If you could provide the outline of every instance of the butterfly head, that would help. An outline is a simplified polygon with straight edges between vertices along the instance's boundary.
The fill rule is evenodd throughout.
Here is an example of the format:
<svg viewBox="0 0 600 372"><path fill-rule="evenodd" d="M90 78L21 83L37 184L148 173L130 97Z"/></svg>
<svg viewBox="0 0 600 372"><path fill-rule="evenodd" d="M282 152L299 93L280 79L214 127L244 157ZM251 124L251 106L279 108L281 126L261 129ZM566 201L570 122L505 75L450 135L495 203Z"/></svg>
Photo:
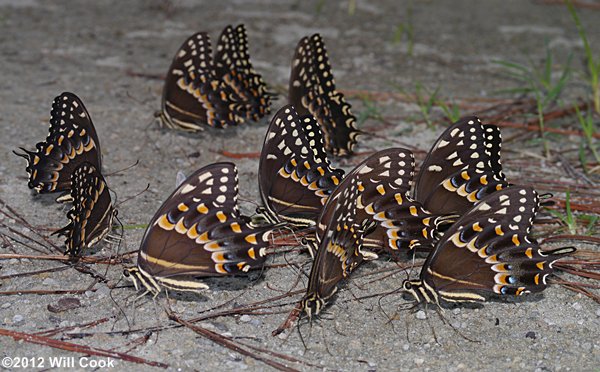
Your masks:
<svg viewBox="0 0 600 372"><path fill-rule="evenodd" d="M158 295L161 291L161 287L149 276L143 271L137 267L132 267L130 268L125 268L123 272L123 276L128 280L132 281L137 292L143 289L154 294L154 296Z"/></svg>
<svg viewBox="0 0 600 372"><path fill-rule="evenodd" d="M304 313L305 313L309 320L318 315L323 307L325 306L325 301L315 294L305 297L302 301L302 309Z"/></svg>
<svg viewBox="0 0 600 372"><path fill-rule="evenodd" d="M407 280L409 279L403 281L402 287L404 292L414 298L416 302L420 303L425 302L429 303L432 302L432 297L428 294L427 287L422 281L418 280Z"/></svg>

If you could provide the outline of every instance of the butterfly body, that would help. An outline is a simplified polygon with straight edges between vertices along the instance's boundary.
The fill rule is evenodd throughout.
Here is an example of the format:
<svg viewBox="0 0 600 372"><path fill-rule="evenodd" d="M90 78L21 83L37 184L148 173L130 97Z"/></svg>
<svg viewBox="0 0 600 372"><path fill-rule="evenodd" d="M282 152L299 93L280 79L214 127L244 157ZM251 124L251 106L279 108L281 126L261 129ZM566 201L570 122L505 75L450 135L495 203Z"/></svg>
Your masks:
<svg viewBox="0 0 600 372"><path fill-rule="evenodd" d="M443 236L425 262L419 280L404 281L404 289L418 301L439 304L441 300L449 302L476 302L483 301L490 295L519 295L543 291L547 284L546 278L553 272L552 264L562 256L573 252L574 248L561 248L550 251L542 251L536 241L530 235L533 220L539 208L540 203L538 195L532 188L513 186L489 195L479 202L456 222Z"/></svg>
<svg viewBox="0 0 600 372"><path fill-rule="evenodd" d="M216 77L214 68L211 43L209 35L204 32L199 32L188 38L181 46L174 58L166 76L162 99L161 110L157 115L162 125L169 128L187 131L199 131L203 129L202 125L221 128L242 123L245 115L245 106L242 98Z"/></svg>
<svg viewBox="0 0 600 372"><path fill-rule="evenodd" d="M100 242L112 229L113 220L117 213L113 206L109 190L103 177L93 164L83 163L75 169L72 175L70 197L73 206L67 214L70 221L68 225L52 234L65 236L65 254L75 258L85 250Z"/></svg>
<svg viewBox="0 0 600 372"><path fill-rule="evenodd" d="M248 38L245 26L241 24L234 28L230 25L226 26L222 32L217 45L215 56L215 69L217 78L223 81L227 85L231 87L237 94L249 103L249 109L246 113L246 120L258 120L270 112L271 97L275 95L267 90L267 86L262 77L254 68L250 60L248 49Z"/></svg>
<svg viewBox="0 0 600 372"><path fill-rule="evenodd" d="M76 168L82 163L87 162L93 165L97 170L101 170L101 152L99 140L88 112L80 99L72 93L65 92L55 98L52 105L49 133L44 141L37 143L35 152L20 148L24 152L15 154L28 160L26 170L29 175L28 187L40 193L63 192L71 190L71 176Z"/></svg>
<svg viewBox="0 0 600 372"><path fill-rule="evenodd" d="M337 156L344 156L351 155L357 142L357 137L361 133L356 127L356 118L351 112L351 106L346 101L343 94L336 89L333 74L323 40L319 34L315 34L309 37L304 37L298 44L292 63L289 90L289 103L294 106L300 115L313 115L319 123L323 132L326 150Z"/></svg>
<svg viewBox="0 0 600 372"><path fill-rule="evenodd" d="M273 118L266 134L259 164L259 189L268 219L275 221L285 221L297 227L313 226L320 212L332 191L341 182L345 172L332 167L323 149L322 136L318 125L312 116L299 117L293 106L288 105L279 110Z"/></svg>
<svg viewBox="0 0 600 372"><path fill-rule="evenodd" d="M485 196L502 189L508 186L500 162L501 139L499 129L492 125L483 125L477 117L468 117L460 120L448 128L438 139L428 154L421 167L416 183L414 198L422 203L423 207L431 212L441 214L464 213Z"/></svg>
<svg viewBox="0 0 600 372"><path fill-rule="evenodd" d="M245 273L250 269L262 266L266 258L266 250L273 227L253 228L239 212L237 204L237 168L231 163L215 163L198 170L184 181L163 204L154 215L143 237L136 267L126 270L124 274L134 281L136 288L143 288L157 295L162 288L196 292L209 287L195 278L213 276L221 276Z"/></svg>

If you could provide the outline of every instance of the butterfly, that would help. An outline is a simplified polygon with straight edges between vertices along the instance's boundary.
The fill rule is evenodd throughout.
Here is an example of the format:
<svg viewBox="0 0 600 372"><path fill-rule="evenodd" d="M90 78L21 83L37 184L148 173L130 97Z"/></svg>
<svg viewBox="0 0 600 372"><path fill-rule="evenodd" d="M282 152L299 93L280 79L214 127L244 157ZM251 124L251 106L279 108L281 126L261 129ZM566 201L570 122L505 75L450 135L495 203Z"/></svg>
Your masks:
<svg viewBox="0 0 600 372"><path fill-rule="evenodd" d="M89 114L81 100L73 93L65 92L55 98L52 105L49 133L44 141L37 143L35 152L20 148L24 153L13 152L17 155L27 160L26 170L29 175L28 187L40 193L65 192L71 191L71 181L74 170L83 163L87 162L93 165L97 170L101 170L101 150L97 134Z"/></svg>
<svg viewBox="0 0 600 372"><path fill-rule="evenodd" d="M93 164L85 162L77 167L71 176L71 186L70 195L72 202L72 207L67 215L70 221L67 226L53 233L53 235L61 235L66 237L65 243L66 249L64 254L74 257L79 256L83 250L91 247L102 240L112 229L114 218L117 214L117 210L113 207L109 189L103 177Z"/></svg>
<svg viewBox="0 0 600 372"><path fill-rule="evenodd" d="M319 34L315 34L310 37L305 37L298 43L292 63L289 90L289 103L293 105L300 115L312 114L321 126L324 136L324 141L326 150L337 156L344 156L351 155L357 142L357 137L361 133L356 127L356 118L351 112L351 106L346 101L343 94L336 89L333 75L324 42Z"/></svg>
<svg viewBox="0 0 600 372"><path fill-rule="evenodd" d="M445 214L456 213L461 214L467 211L477 202L489 194L505 188L509 185L503 172L500 158L501 138L499 129L493 125L483 125L477 117L468 117L460 120L445 130L431 149L423 163L416 182L414 198L422 203L424 208L434 213Z"/></svg>
<svg viewBox="0 0 600 372"><path fill-rule="evenodd" d="M372 225L369 220L361 224L357 222L357 199L363 190L358 177L351 177L345 184L343 190L339 191L339 197L329 199L325 208L332 211L330 215L322 238L318 244L319 246L311 270L306 294L301 302L301 308L308 318L318 315L336 292L338 283L349 276L356 267L365 260L370 260L378 257L370 252L362 252L361 247L363 238L371 231Z"/></svg>
<svg viewBox="0 0 600 372"><path fill-rule="evenodd" d="M136 289L145 289L156 296L163 288L181 291L198 292L209 287L197 277L221 276L243 273L263 265L266 258L266 249L274 226L255 228L249 225L249 219L240 214L237 203L238 193L238 179L235 164L224 162L211 164L198 170L191 175L171 194L154 215L143 237L136 267L124 270L124 276L132 280Z"/></svg>
<svg viewBox="0 0 600 372"><path fill-rule="evenodd" d="M231 125L237 125L243 122L246 115L247 107L243 99L216 76L213 60L211 43L209 35L204 32L199 32L188 38L181 46L176 54L168 71L163 90L161 109L156 115L159 119L162 126L191 132L203 130L202 125L207 125L211 127L224 128Z"/></svg>
<svg viewBox="0 0 600 372"><path fill-rule="evenodd" d="M334 200L340 196L339 191L344 190L352 179L357 178L362 189L357 201L357 215L356 219L359 224L369 219L375 222L376 226L371 234L363 240L363 246L372 249L384 249L395 251L402 247L431 246L437 236L439 226L447 224L445 216L434 215L425 210L418 202L412 199L408 194L413 184L414 166L415 162L413 152L402 148L389 148L373 154L356 166L331 196ZM316 234L317 240L321 241L328 223L334 210L334 204L328 204L319 218Z"/></svg>
<svg viewBox="0 0 600 372"><path fill-rule="evenodd" d="M520 295L544 290L547 284L546 278L553 273L553 263L559 258L576 250L570 246L549 251L543 251L531 236L531 228L540 205L540 198L535 190L529 187L512 186L486 196L466 213L447 231L424 263L419 280L408 280L403 283L404 290L409 293L419 302L440 304L440 300L451 302L473 302L484 301L487 295Z"/></svg>
<svg viewBox="0 0 600 372"><path fill-rule="evenodd" d="M258 120L270 112L271 98L276 95L268 91L267 86L262 77L252 66L248 49L248 38L245 26L241 24L234 29L231 25L226 26L220 35L215 54L214 60L216 77L232 88L236 94L249 102L250 109L246 113L246 119L251 120Z"/></svg>
<svg viewBox="0 0 600 372"><path fill-rule="evenodd" d="M263 215L271 222L285 221L296 227L314 226L317 218L329 196L344 177L344 171L332 167L323 147L322 135L319 126L313 117L309 115L300 117L296 112L293 106L287 105L280 109L272 119L266 134L260 158L258 175L260 195L264 205Z"/></svg>

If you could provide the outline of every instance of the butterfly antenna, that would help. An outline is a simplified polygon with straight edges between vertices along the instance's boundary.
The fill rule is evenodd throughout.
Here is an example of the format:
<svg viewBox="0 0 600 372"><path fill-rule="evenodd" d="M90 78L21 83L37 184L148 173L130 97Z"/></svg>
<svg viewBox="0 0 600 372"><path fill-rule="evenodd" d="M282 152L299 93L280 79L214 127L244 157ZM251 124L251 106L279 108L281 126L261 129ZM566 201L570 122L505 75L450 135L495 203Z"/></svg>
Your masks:
<svg viewBox="0 0 600 372"><path fill-rule="evenodd" d="M475 340L468 337L459 331L458 329L445 319L442 312L437 308L436 307L436 311L440 317L440 318L445 325L447 325L455 332L464 339L470 342L479 343L481 343L481 341Z"/></svg>
<svg viewBox="0 0 600 372"><path fill-rule="evenodd" d="M118 203L115 203L115 209L117 209L123 204L135 198L136 198L145 192L149 190L150 184L148 183L146 187L141 191L134 195L129 197L122 201ZM115 200L116 202L116 198L115 196Z"/></svg>
<svg viewBox="0 0 600 372"><path fill-rule="evenodd" d="M119 283L123 280L122 276L109 291L109 296L112 301L118 310L119 313L121 313L127 324L128 331L132 328L126 313L123 309L118 303L113 296L113 292L117 287ZM112 328L111 326L111 331L114 330L115 325L118 320L118 317L116 316Z"/></svg>
<svg viewBox="0 0 600 372"><path fill-rule="evenodd" d="M308 348L306 344L303 336L301 330L301 324L302 316L300 316L297 321L296 323L297 327L297 330L301 341L304 347L305 352L308 351Z"/></svg>
<svg viewBox="0 0 600 372"><path fill-rule="evenodd" d="M140 162L138 158L134 163L126 167L116 171L114 171L105 175L105 177L109 177L136 167L139 163Z"/></svg>

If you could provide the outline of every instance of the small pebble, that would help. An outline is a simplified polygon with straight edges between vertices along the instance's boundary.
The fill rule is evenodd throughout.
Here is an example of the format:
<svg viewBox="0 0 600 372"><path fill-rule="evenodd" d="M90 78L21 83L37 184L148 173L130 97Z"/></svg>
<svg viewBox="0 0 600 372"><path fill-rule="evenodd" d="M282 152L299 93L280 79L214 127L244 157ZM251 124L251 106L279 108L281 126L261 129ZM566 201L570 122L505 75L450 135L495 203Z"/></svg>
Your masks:
<svg viewBox="0 0 600 372"><path fill-rule="evenodd" d="M598 310L597 309L595 313L596 315L596 316L600 317L600 309L599 309Z"/></svg>
<svg viewBox="0 0 600 372"><path fill-rule="evenodd" d="M250 322L253 319L248 315L245 314L241 316L240 319L241 322L246 323Z"/></svg>
<svg viewBox="0 0 600 372"><path fill-rule="evenodd" d="M426 313L422 310L420 310L415 314L417 315L415 315L417 319L423 320L427 318L427 317Z"/></svg>
<svg viewBox="0 0 600 372"><path fill-rule="evenodd" d="M15 324L20 323L24 321L24 317L22 315L18 314L16 315L14 315L12 319L12 323Z"/></svg>
<svg viewBox="0 0 600 372"><path fill-rule="evenodd" d="M408 344L404 344L402 347L402 348L404 351L408 351L410 349L410 345Z"/></svg>
<svg viewBox="0 0 600 372"><path fill-rule="evenodd" d="M460 308L456 308L452 310L452 312L455 316L456 315L460 314L461 310Z"/></svg>
<svg viewBox="0 0 600 372"><path fill-rule="evenodd" d="M574 309L578 311L582 310L582 308L583 308L581 304L577 302L576 302L571 305Z"/></svg>
<svg viewBox="0 0 600 372"><path fill-rule="evenodd" d="M58 284L59 283L55 280L51 278L46 278L42 281L42 285L47 286L57 286Z"/></svg>
<svg viewBox="0 0 600 372"><path fill-rule="evenodd" d="M11 303L2 303L4 304L0 305L0 308L5 309L9 308L11 305Z"/></svg>
<svg viewBox="0 0 600 372"><path fill-rule="evenodd" d="M537 337L535 333L536 332L530 331L526 333L525 337L528 338L532 339L536 339Z"/></svg>
<svg viewBox="0 0 600 372"><path fill-rule="evenodd" d="M416 358L415 360L414 358L414 363L419 366L423 364L424 363L424 359L422 358Z"/></svg>

